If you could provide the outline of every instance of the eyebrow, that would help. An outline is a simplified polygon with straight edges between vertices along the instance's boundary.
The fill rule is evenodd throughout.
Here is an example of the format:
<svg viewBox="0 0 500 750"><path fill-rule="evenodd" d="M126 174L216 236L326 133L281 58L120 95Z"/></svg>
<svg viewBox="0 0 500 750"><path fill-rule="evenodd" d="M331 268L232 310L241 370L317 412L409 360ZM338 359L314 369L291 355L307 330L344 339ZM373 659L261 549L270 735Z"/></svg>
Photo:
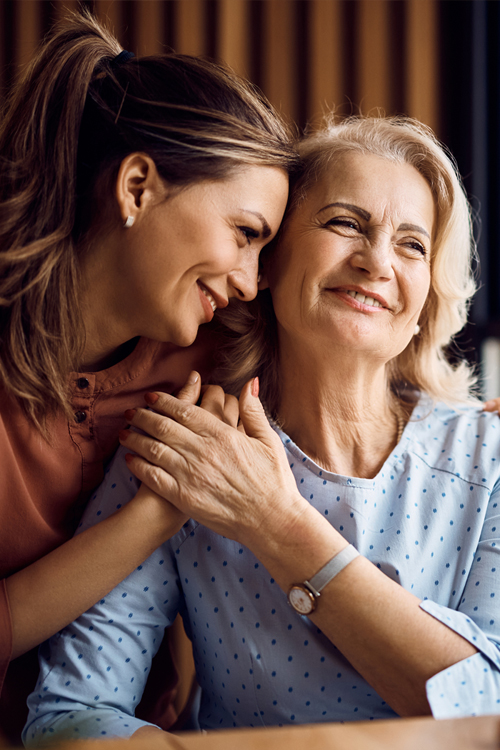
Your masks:
<svg viewBox="0 0 500 750"><path fill-rule="evenodd" d="M362 218L368 222L371 218L371 214L359 207L352 204L341 202L335 202L327 205L323 207L320 211L321 212L331 207L340 207L345 208L360 216Z"/></svg>
<svg viewBox="0 0 500 750"><path fill-rule="evenodd" d="M334 202L323 207L320 212L332 207L340 207L345 208L360 216L368 222L371 218L371 214L363 209L355 205L342 202ZM430 236L426 230L420 226L409 223L403 223L398 227L398 231L414 231L422 234L430 240Z"/></svg>
<svg viewBox="0 0 500 750"><path fill-rule="evenodd" d="M272 233L271 229L267 221L263 215L259 212L246 209L240 209L245 213L249 213L257 217L261 221L262 225L262 238L267 239Z"/></svg>
<svg viewBox="0 0 500 750"><path fill-rule="evenodd" d="M427 231L423 228L417 225L411 224L401 224L398 228L398 230L407 231L412 231L420 233L427 237L430 241L430 236Z"/></svg>

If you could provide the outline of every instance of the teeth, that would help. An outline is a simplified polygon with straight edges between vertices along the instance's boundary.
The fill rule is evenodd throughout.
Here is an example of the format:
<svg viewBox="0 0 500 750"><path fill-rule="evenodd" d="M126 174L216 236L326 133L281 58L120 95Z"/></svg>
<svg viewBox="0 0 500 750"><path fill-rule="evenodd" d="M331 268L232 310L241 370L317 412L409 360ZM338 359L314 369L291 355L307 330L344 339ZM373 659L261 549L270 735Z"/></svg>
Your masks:
<svg viewBox="0 0 500 750"><path fill-rule="evenodd" d="M200 283L200 287L204 295L206 296L210 303L213 311L214 312L216 311L217 307L215 300L205 287Z"/></svg>
<svg viewBox="0 0 500 750"><path fill-rule="evenodd" d="M382 306L380 302L370 297L365 297L364 295L353 290L347 290L347 294L361 303L369 306L380 307Z"/></svg>

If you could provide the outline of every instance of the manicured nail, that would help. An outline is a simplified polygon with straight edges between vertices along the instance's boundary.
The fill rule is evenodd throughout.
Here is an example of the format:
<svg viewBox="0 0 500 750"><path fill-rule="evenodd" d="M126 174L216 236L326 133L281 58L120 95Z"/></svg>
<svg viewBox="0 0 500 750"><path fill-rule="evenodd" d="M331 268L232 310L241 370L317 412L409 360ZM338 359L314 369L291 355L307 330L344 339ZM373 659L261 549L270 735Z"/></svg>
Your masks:
<svg viewBox="0 0 500 750"><path fill-rule="evenodd" d="M257 397L259 396L259 378L255 377L252 382L251 391L252 396Z"/></svg>
<svg viewBox="0 0 500 750"><path fill-rule="evenodd" d="M128 421L132 421L135 415L137 410L135 409L127 409L124 413L125 419Z"/></svg>
<svg viewBox="0 0 500 750"><path fill-rule="evenodd" d="M156 393L149 393L149 392L144 395L145 402L150 405L154 405L157 401L159 397Z"/></svg>
<svg viewBox="0 0 500 750"><path fill-rule="evenodd" d="M192 371L189 376L186 382L186 385L193 385L197 383L198 382L199 376L197 372L196 371Z"/></svg>
<svg viewBox="0 0 500 750"><path fill-rule="evenodd" d="M133 455L131 454L125 454L125 460L127 464L130 464L133 458Z"/></svg>
<svg viewBox="0 0 500 750"><path fill-rule="evenodd" d="M127 440L130 434L130 431L126 429L121 429L118 434L119 438L119 440L123 442Z"/></svg>

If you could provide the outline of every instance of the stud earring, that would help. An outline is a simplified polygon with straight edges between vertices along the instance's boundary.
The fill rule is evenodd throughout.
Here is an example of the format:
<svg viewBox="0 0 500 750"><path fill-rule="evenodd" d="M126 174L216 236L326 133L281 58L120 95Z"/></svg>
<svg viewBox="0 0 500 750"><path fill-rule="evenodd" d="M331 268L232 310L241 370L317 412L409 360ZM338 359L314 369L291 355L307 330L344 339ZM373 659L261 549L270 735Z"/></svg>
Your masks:
<svg viewBox="0 0 500 750"><path fill-rule="evenodd" d="M257 283L261 283L260 282L262 278L261 274L259 273L257 277Z"/></svg>
<svg viewBox="0 0 500 750"><path fill-rule="evenodd" d="M124 228L128 228L132 227L135 221L135 217L129 215L124 223Z"/></svg>
<svg viewBox="0 0 500 750"><path fill-rule="evenodd" d="M420 330L421 330L419 324L416 324L414 331L414 334L415 336L419 334Z"/></svg>

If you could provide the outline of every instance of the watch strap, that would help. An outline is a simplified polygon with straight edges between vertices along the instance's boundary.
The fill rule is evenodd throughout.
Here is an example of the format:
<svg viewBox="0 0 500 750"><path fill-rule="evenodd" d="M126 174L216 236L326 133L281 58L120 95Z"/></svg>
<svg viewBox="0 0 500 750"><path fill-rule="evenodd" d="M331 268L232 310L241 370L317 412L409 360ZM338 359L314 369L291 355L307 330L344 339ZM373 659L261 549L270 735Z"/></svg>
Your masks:
<svg viewBox="0 0 500 750"><path fill-rule="evenodd" d="M308 581L304 581L304 585L308 587L315 597L319 596L320 591L337 575L351 562L360 554L350 543L336 555Z"/></svg>

